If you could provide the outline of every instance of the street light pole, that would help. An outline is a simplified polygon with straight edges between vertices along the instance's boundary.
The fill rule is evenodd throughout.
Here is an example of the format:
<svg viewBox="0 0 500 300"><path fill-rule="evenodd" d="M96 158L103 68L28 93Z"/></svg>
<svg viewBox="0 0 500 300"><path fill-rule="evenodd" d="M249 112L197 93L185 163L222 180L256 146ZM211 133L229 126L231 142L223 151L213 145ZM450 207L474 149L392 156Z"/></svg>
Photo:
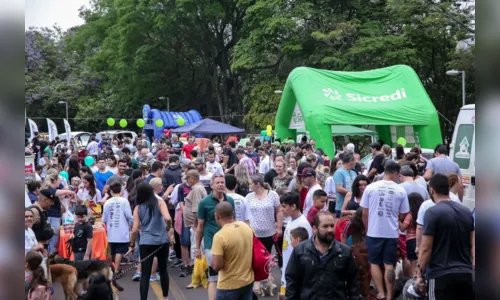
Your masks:
<svg viewBox="0 0 500 300"><path fill-rule="evenodd" d="M59 101L58 104L65 104L66 108L65 106L66 110L66 120L68 120L68 115L69 117L68 110L68 101Z"/></svg>
<svg viewBox="0 0 500 300"><path fill-rule="evenodd" d="M446 75L451 76L458 76L460 73L462 76L462 106L465 106L466 99L465 86L465 71L451 70L450 70L446 72Z"/></svg>

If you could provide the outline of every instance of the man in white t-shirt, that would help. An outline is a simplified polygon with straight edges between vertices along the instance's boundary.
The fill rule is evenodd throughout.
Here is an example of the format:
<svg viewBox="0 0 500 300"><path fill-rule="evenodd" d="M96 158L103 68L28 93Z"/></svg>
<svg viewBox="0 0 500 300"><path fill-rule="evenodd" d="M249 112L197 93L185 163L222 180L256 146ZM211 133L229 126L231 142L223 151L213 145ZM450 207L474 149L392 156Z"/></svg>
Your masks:
<svg viewBox="0 0 500 300"><path fill-rule="evenodd" d="M94 136L91 136L90 139L89 143L87 145L86 149L90 155L94 156L95 159L98 156L99 152L99 146L97 142L96 141Z"/></svg>
<svg viewBox="0 0 500 300"><path fill-rule="evenodd" d="M205 157L207 161L206 164L206 168L209 173L216 174L224 174L222 166L216 161L216 157L215 152L211 151L209 151L206 155Z"/></svg>
<svg viewBox="0 0 500 300"><path fill-rule="evenodd" d="M237 180L235 176L231 174L226 174L225 177L226 194L232 198L233 198L235 206L235 220L244 222L250 225L250 210L246 201L245 197L244 197L236 193L235 194L235 190L237 185Z"/></svg>
<svg viewBox="0 0 500 300"><path fill-rule="evenodd" d="M303 213L306 217L313 204L313 195L315 191L321 189L321 187L317 181L316 178L316 171L312 168L306 168L301 172L303 173L296 175L301 177L302 179L303 184L308 188L308 192L306 196L304 204ZM326 205L322 210L326 211Z"/></svg>
<svg viewBox="0 0 500 300"><path fill-rule="evenodd" d="M283 217L291 217L287 224L283 233L283 243L282 252L283 262L283 266L281 274L281 282L280 295L285 295L286 289L286 285L285 272L288 262L293 251L292 240L290 232L295 228L302 227L306 229L309 235L309 238L312 237L312 229L305 215L301 213L300 208L300 198L298 193L294 192L290 192L285 194L282 198L281 204L281 208L283 212Z"/></svg>
<svg viewBox="0 0 500 300"><path fill-rule="evenodd" d="M363 221L367 231L366 242L368 250L369 263L371 264L371 274L375 283L378 293L376 298L392 299L392 293L394 289L395 279L395 275L394 266L397 260L396 254L399 234L398 217L402 222L409 211L409 204L407 194L404 188L394 182L400 175L401 166L394 162L386 164L383 180L378 181L367 186L363 194L360 205L363 209ZM380 265L384 263L385 277L382 273ZM384 277L387 290L384 293Z"/></svg>
<svg viewBox="0 0 500 300"><path fill-rule="evenodd" d="M131 209L128 200L120 196L122 185L119 181L115 181L110 184L109 188L111 192L112 198L109 199L104 203L102 221L107 225L107 234L111 255L115 257L113 259L118 269L123 255L127 253L130 240L130 232L129 228L133 221Z"/></svg>

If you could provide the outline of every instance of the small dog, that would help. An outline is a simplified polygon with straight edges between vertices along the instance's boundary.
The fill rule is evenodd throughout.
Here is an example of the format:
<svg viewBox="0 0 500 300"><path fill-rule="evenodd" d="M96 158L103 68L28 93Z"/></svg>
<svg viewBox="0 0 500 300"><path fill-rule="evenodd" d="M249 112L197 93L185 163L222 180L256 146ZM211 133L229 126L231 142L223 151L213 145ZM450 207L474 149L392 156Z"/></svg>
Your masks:
<svg viewBox="0 0 500 300"><path fill-rule="evenodd" d="M93 300L97 299L102 300L113 300L114 295L113 290L111 286L111 282L102 274L97 274L90 277L90 284L86 294L77 300Z"/></svg>
<svg viewBox="0 0 500 300"><path fill-rule="evenodd" d="M56 263L59 264L65 264L70 265L76 268L78 272L78 282L81 283L89 279L93 275L100 274L104 275L107 279L111 281L112 285L119 291L123 291L123 288L119 285L116 282L113 278L114 272L114 267L109 261L93 259L85 261L72 261L61 256L56 253L49 253L48 260L50 264Z"/></svg>
<svg viewBox="0 0 500 300"><path fill-rule="evenodd" d="M261 297L270 296L274 296L274 291L277 287L277 286L274 282L274 276L270 273L268 278L266 279L265 284L261 284L260 282L256 282L256 285L254 285L254 293Z"/></svg>
<svg viewBox="0 0 500 300"><path fill-rule="evenodd" d="M65 264L50 264L49 268L52 280L52 282L60 282L63 288L66 300L76 300L79 295L77 288L77 284L78 276L76 268L72 266Z"/></svg>

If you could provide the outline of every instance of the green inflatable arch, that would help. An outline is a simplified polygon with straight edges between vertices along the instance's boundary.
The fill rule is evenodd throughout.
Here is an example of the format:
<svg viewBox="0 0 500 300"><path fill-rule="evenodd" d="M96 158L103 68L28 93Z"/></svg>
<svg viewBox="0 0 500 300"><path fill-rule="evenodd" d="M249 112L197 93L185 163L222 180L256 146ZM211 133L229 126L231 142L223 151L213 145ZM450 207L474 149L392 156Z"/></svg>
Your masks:
<svg viewBox="0 0 500 300"><path fill-rule="evenodd" d="M434 148L437 144L442 143L442 139L437 112L417 75L412 68L404 65L397 65L392 67L360 72L346 72L322 70L304 67L295 68L289 75L281 99L277 113L275 128L278 138L284 139L290 136L296 137L296 129L290 129L290 125L296 104L300 108L304 121L306 129L316 141L316 148L322 148L331 158L335 154L332 138L331 125L375 125L379 138L390 144L392 143L390 125L401 126L412 125L415 133L415 142L423 148Z"/></svg>

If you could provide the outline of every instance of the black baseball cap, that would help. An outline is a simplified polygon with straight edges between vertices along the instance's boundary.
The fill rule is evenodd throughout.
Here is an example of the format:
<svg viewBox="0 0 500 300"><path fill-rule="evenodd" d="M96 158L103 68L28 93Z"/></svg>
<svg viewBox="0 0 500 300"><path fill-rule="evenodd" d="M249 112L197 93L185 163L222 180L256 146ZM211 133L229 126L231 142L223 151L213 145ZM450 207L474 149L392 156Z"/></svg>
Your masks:
<svg viewBox="0 0 500 300"><path fill-rule="evenodd" d="M57 198L56 194L56 190L54 189L42 189L40 192L40 194L47 198L54 200Z"/></svg>
<svg viewBox="0 0 500 300"><path fill-rule="evenodd" d="M297 176L303 177L307 177L312 176L316 177L316 171L312 168L305 168L301 171L303 172Z"/></svg>

